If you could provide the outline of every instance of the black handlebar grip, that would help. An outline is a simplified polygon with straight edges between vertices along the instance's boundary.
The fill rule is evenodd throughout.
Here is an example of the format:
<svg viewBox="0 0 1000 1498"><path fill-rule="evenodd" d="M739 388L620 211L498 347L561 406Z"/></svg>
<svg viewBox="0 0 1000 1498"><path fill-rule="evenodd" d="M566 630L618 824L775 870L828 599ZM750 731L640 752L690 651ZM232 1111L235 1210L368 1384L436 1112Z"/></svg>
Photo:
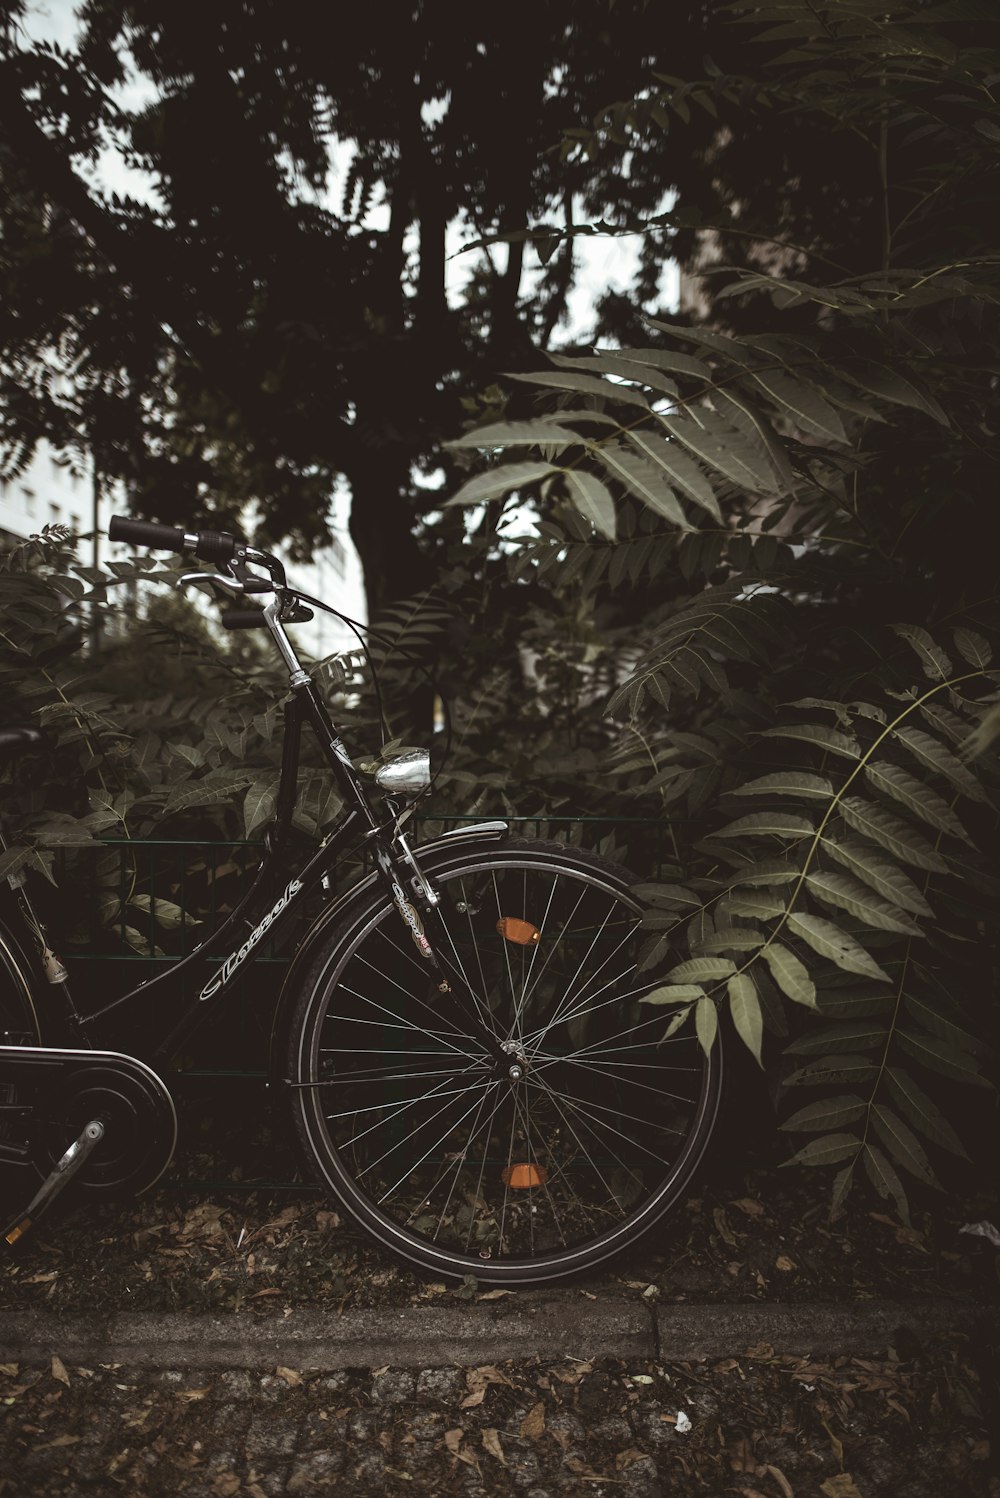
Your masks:
<svg viewBox="0 0 1000 1498"><path fill-rule="evenodd" d="M233 608L224 610L221 616L222 626L228 629L258 628L266 626L262 610L258 608L243 609Z"/></svg>
<svg viewBox="0 0 1000 1498"><path fill-rule="evenodd" d="M179 552L185 549L185 533L183 529L118 515L111 517L108 529L109 538L113 541L121 541L133 545Z"/></svg>
<svg viewBox="0 0 1000 1498"><path fill-rule="evenodd" d="M229 533L210 531L199 531L195 550L198 557L204 560L223 564L231 560L237 548L246 544Z"/></svg>

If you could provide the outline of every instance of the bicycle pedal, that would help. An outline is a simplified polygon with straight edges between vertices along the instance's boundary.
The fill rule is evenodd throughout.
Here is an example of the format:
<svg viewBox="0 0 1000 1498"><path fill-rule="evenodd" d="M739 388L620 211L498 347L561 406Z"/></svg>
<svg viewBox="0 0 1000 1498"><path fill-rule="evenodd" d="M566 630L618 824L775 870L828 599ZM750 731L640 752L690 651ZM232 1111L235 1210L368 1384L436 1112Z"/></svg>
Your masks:
<svg viewBox="0 0 1000 1498"><path fill-rule="evenodd" d="M89 1121L78 1137L67 1149L43 1182L27 1207L17 1214L4 1231L4 1239L10 1247L26 1234L36 1220L57 1198L74 1178L105 1135L104 1125L97 1119Z"/></svg>

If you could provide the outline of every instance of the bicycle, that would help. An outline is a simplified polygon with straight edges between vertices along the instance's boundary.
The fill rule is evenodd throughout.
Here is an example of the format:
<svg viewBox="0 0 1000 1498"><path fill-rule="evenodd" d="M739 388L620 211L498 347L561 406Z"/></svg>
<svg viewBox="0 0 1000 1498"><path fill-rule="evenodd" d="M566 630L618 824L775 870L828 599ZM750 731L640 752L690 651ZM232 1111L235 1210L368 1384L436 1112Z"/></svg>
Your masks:
<svg viewBox="0 0 1000 1498"><path fill-rule="evenodd" d="M174 1154L178 1118L163 1072L200 1023L229 992L258 944L324 888L342 850L352 841L368 847L372 871L323 906L294 953L274 1009L269 1060L270 1086L289 1109L305 1166L350 1220L407 1263L453 1282L469 1275L491 1285L541 1285L597 1268L655 1228L683 1194L714 1130L722 1078L719 1046L706 1057L688 1025L665 1040L663 1014L641 1002L657 982L637 969L642 911L629 872L600 857L553 842L517 840L502 820L455 831L413 848L403 821L430 781L429 754L415 750L389 759L375 775L381 808L349 756L317 687L300 662L285 627L318 601L290 587L279 560L224 532L196 532L115 516L108 535L137 546L193 553L217 572L184 574L183 583L208 578L235 595L260 595L263 606L225 612L226 626L266 628L289 674L276 811L252 885L211 938L212 974L170 1020L181 979L204 961L206 942L124 996L81 1013L19 875L11 879L0 918L0 1177L32 1200L11 1218L2 1236L13 1245L72 1181L79 1195L139 1193L158 1181ZM288 848L302 730L310 725L345 806L332 832L275 893L268 882ZM121 1019L143 1007L153 1032L141 1056L115 1050ZM38 729L0 730L0 760L37 746Z"/></svg>

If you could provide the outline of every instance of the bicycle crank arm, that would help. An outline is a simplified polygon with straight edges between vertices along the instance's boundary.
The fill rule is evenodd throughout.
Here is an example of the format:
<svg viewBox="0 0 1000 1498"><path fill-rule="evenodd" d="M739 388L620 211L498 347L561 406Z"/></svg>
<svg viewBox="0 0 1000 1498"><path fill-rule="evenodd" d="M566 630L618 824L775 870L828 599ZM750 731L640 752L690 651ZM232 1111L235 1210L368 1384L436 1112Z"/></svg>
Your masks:
<svg viewBox="0 0 1000 1498"><path fill-rule="evenodd" d="M26 1233L76 1176L105 1135L104 1125L98 1118L87 1123L80 1135L64 1153L25 1209L17 1214L4 1230L3 1238L11 1246Z"/></svg>

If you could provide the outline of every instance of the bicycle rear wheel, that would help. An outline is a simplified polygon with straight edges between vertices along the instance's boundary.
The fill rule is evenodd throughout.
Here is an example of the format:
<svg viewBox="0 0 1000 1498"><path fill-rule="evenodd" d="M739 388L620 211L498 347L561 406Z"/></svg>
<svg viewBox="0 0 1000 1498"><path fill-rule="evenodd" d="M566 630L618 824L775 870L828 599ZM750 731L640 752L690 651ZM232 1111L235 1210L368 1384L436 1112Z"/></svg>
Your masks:
<svg viewBox="0 0 1000 1498"><path fill-rule="evenodd" d="M0 926L0 1045L36 1045L41 1043L39 1023L29 980L16 948ZM0 1081L0 1175L11 1168L27 1165L28 1155L24 1139L23 1117L19 1107L18 1089L16 1083Z"/></svg>
<svg viewBox="0 0 1000 1498"><path fill-rule="evenodd" d="M647 1233L681 1197L709 1141L717 1111L721 1079L720 1051L706 1059L689 1026L664 1042L664 1011L638 1002L657 980L636 970L641 912L626 872L600 859L554 844L510 842L498 847L437 852L425 866L441 892L450 956L465 976L481 1022L499 1039L510 1062L501 1064L443 1014L436 986L391 903L380 890L334 932L305 979L291 1026L288 1060L294 1122L309 1165L344 1210L387 1248L434 1274L453 1278L473 1274L486 1283L544 1284L594 1268Z"/></svg>

